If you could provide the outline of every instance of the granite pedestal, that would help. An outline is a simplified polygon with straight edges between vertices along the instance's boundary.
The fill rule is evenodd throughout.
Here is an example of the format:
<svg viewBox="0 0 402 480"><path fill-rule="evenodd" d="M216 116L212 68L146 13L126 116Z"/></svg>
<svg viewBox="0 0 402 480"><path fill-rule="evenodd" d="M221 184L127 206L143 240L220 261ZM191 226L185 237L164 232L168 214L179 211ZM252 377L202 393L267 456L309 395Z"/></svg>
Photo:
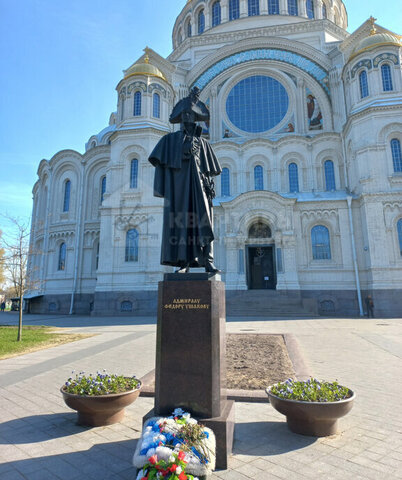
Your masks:
<svg viewBox="0 0 402 480"><path fill-rule="evenodd" d="M175 408L181 407L214 431L217 443L216 461L218 469L227 469L227 456L232 450L234 426L234 401L228 401L224 393L226 389L225 335L225 289L219 275L203 273L176 274L166 274L163 281L159 283L155 385L155 408L147 415L169 416Z"/></svg>

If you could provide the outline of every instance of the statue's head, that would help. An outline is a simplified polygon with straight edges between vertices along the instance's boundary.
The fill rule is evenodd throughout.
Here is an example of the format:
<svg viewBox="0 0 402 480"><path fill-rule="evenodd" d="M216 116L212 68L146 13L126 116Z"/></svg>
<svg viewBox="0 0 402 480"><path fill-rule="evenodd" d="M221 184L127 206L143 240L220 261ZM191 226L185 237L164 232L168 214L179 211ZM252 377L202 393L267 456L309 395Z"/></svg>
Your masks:
<svg viewBox="0 0 402 480"><path fill-rule="evenodd" d="M194 123L203 121L208 122L210 117L208 108L203 102L199 100L199 96L201 92L198 87L193 87L190 91L189 95L178 102L173 109L169 119L171 123Z"/></svg>

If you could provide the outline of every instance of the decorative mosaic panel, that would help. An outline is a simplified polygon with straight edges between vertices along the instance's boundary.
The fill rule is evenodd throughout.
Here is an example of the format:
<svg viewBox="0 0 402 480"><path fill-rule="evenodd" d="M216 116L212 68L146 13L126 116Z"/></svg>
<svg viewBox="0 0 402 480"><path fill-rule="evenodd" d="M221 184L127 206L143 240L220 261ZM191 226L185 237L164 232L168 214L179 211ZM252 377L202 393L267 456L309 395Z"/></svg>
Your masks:
<svg viewBox="0 0 402 480"><path fill-rule="evenodd" d="M378 68L378 66L382 61L387 60L391 61L394 65L399 65L399 61L397 55L396 55L392 53L384 53L380 54L374 58L373 63L374 68Z"/></svg>
<svg viewBox="0 0 402 480"><path fill-rule="evenodd" d="M278 49L254 49L237 53L223 59L218 62L205 71L193 84L202 90L209 83L218 75L228 69L236 65L252 61L261 60L273 60L287 63L301 69L310 75L318 81L329 96L330 91L327 85L328 77L328 72L314 62L296 53Z"/></svg>
<svg viewBox="0 0 402 480"><path fill-rule="evenodd" d="M356 73L360 68L364 67L368 69L368 70L372 69L372 61L369 59L362 59L364 60L360 60L357 64L355 64L351 71L352 80L355 77Z"/></svg>

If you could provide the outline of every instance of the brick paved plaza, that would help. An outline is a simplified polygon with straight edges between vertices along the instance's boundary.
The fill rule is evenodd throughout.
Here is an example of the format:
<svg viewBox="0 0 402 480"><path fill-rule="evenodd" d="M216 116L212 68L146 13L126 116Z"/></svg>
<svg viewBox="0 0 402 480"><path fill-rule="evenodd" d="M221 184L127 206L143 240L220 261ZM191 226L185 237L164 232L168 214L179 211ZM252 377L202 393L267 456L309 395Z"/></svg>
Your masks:
<svg viewBox="0 0 402 480"><path fill-rule="evenodd" d="M337 436L325 438L305 437L293 434L287 429L284 418L267 403L236 403L235 445L228 470L215 472L212 478L232 480L251 479L329 479L360 479L385 480L402 479L402 374L402 319L258 319L243 321L238 318L229 318L226 332L289 333L296 335L311 371L318 379L337 380L355 390L357 398L350 414L340 420L340 431ZM140 378L154 368L156 323L154 318L114 318L34 316L25 315L25 324L65 326L78 333L97 333L92 337L76 342L0 361L0 480L14 480L135 479L131 459L140 434L142 417L153 405L153 399L141 397L129 407L123 423L106 427L88 428L75 425L75 413L64 405L59 389L72 370L84 370L88 373L105 368L112 373L136 374ZM0 314L0 324L16 323L17 315L8 312Z"/></svg>

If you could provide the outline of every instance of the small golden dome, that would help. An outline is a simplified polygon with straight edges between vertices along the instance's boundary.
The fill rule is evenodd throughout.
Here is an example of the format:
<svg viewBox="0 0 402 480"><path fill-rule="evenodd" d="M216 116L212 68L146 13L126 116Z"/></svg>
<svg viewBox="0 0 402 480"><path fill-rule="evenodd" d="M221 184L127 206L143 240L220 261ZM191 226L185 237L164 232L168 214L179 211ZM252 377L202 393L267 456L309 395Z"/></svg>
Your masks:
<svg viewBox="0 0 402 480"><path fill-rule="evenodd" d="M130 67L124 71L124 78L130 77L132 76L139 75L152 76L160 78L166 81L166 79L161 71L155 66L149 63L148 48L145 49L146 55L143 63L135 63Z"/></svg>
<svg viewBox="0 0 402 480"><path fill-rule="evenodd" d="M352 57L354 57L363 52L370 50L379 46L387 45L391 45L401 47L402 45L400 40L394 35L390 33L378 33L374 24L375 19L372 17L370 17L371 26L371 30L368 36L359 42L358 46L354 50Z"/></svg>

